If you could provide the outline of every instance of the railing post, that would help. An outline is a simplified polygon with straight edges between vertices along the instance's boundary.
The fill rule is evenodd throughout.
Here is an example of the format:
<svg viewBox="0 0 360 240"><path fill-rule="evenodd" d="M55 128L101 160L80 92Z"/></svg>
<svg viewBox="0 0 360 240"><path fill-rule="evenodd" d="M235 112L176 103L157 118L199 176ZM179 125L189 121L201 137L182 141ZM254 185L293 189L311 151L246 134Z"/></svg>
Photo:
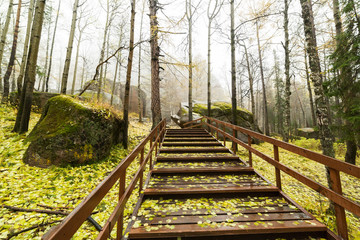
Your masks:
<svg viewBox="0 0 360 240"><path fill-rule="evenodd" d="M119 200L121 199L125 191L126 177L126 169L121 172L119 180ZM119 240L122 238L123 230L123 220L124 210L122 210L118 220L117 223L117 240ZM111 232L108 234L111 235Z"/></svg>
<svg viewBox="0 0 360 240"><path fill-rule="evenodd" d="M233 139L232 142L232 146L234 154L236 154L237 149L237 145ZM237 132L235 129L236 128L233 128L233 132L231 133L233 133L233 137L236 138Z"/></svg>
<svg viewBox="0 0 360 240"><path fill-rule="evenodd" d="M226 148L226 135L225 137L226 130L226 126L224 125L223 130L224 132L223 137L224 145Z"/></svg>
<svg viewBox="0 0 360 240"><path fill-rule="evenodd" d="M153 145L153 136L151 136L150 139L150 144L149 151L151 151L150 154L149 161L150 167L150 169L151 171L153 166L152 161L153 151L151 150Z"/></svg>
<svg viewBox="0 0 360 240"><path fill-rule="evenodd" d="M143 187L143 174L144 170L142 170L140 175L139 182L139 193L140 195ZM141 151L140 162L139 160L140 166L143 164L144 158L144 146Z"/></svg>
<svg viewBox="0 0 360 240"><path fill-rule="evenodd" d="M252 157L252 153L250 149L249 152L249 164L251 168L253 166ZM248 135L248 144L250 148L251 146L251 144L252 140L250 135Z"/></svg>
<svg viewBox="0 0 360 240"><path fill-rule="evenodd" d="M211 134L212 136L213 134L213 128L210 126L209 126ZM209 125L212 125L212 122L209 118L209 123L208 121Z"/></svg>
<svg viewBox="0 0 360 240"><path fill-rule="evenodd" d="M216 123L216 128L217 128L216 133L216 137L219 141L219 130L218 132L219 125L217 121Z"/></svg>
<svg viewBox="0 0 360 240"><path fill-rule="evenodd" d="M156 142L155 140L155 158L157 154L158 144L158 140L156 140L158 137L159 135L159 126L156 131L155 130L156 133L156 137L155 138Z"/></svg>
<svg viewBox="0 0 360 240"><path fill-rule="evenodd" d="M338 235L344 239L344 240L348 240L348 234L346 218L345 212L344 208L335 203L333 203L335 211L337 229ZM331 168L328 168L330 173L330 177L332 188L332 190L336 192L341 195L342 195L342 189L339 171Z"/></svg>
<svg viewBox="0 0 360 240"><path fill-rule="evenodd" d="M282 189L281 182L281 174L279 169L277 168L275 168L276 182L277 187L281 190ZM280 161L279 157L279 153L278 146L274 145L273 144L274 150L274 159L279 162Z"/></svg>

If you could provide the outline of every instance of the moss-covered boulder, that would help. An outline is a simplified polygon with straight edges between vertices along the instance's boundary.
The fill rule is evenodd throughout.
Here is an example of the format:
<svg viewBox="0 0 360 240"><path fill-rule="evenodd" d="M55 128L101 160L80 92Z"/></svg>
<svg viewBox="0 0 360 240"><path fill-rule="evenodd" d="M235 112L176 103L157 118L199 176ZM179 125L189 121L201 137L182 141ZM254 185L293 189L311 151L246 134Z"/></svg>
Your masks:
<svg viewBox="0 0 360 240"><path fill-rule="evenodd" d="M318 139L319 137L319 131L313 128L297 128L296 131L296 136L303 137L308 138L306 139L311 138Z"/></svg>
<svg viewBox="0 0 360 240"><path fill-rule="evenodd" d="M219 120L227 122L232 123L232 107L230 103L222 102L214 102L211 107L211 116ZM255 125L253 114L247 110L241 108L237 108L237 125L257 132L262 132L256 124ZM188 106L182 103L179 110L177 115L172 116L172 118L181 128L188 120ZM207 105L200 103L195 103L193 106L193 111L194 115L193 119L199 118L207 115ZM247 136L239 133L238 138L247 143ZM228 129L227 130L232 136L232 130Z"/></svg>
<svg viewBox="0 0 360 240"><path fill-rule="evenodd" d="M34 110L41 111L44 107L49 99L51 98L60 95L57 93L37 92L34 92L33 94L32 101L32 106ZM10 103L13 105L17 106L18 104L18 92L13 92L11 93L10 94Z"/></svg>
<svg viewBox="0 0 360 240"><path fill-rule="evenodd" d="M27 141L31 142L23 158L24 162L32 166L45 167L52 165L62 166L69 164L79 164L88 163L100 160L109 155L111 147L122 140L121 130L124 125L123 120L116 114L106 109L89 106L85 103L67 96L60 95L49 99L43 110L41 118L27 138Z"/></svg>

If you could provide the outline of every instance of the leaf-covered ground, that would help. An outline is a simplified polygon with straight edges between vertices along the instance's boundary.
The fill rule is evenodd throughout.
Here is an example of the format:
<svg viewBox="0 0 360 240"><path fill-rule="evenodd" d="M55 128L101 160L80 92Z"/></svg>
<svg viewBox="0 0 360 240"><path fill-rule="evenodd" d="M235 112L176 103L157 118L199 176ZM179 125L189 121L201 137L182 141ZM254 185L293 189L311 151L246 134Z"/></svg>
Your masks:
<svg viewBox="0 0 360 240"><path fill-rule="evenodd" d="M281 175L283 191L303 207L331 229L336 232L335 216L328 211L329 207L329 201L320 194L301 183L287 174L282 172ZM327 187L327 183L324 165L279 148L280 162L288 166L302 174ZM356 202L360 203L360 180L347 174L341 173L341 179L344 196ZM255 170L275 184L275 168L270 164L253 154L253 163ZM360 239L360 218L353 215L347 212L347 221L350 235L350 239ZM304 139L293 141L292 143L301 147L306 148L321 153L321 148L319 140L302 138ZM259 145L251 145L268 156L273 157L273 145L268 143L262 143ZM344 160L346 149L343 143L336 143L334 147L336 152L336 158L340 160ZM243 148L239 147L238 155L244 160L248 161L248 151ZM359 153L356 165L360 165ZM231 147L231 143L227 141L227 147Z"/></svg>
<svg viewBox="0 0 360 240"><path fill-rule="evenodd" d="M40 239L43 234L64 217L63 215L48 214L32 212L15 212L6 208L8 206L21 208L68 212L75 208L119 163L149 132L151 124L140 124L134 120L130 125L130 146L128 151L119 146L114 146L109 157L101 162L88 165L62 168L54 167L43 169L28 166L22 162L22 157L28 145L23 143L27 135L20 135L11 132L15 122L16 112L13 108L0 105L0 239L7 239L22 230L34 227L34 229L15 236L10 239ZM118 186L116 185L94 211L93 217L102 227L118 201ZM90 223L86 221L73 239L90 239L98 232ZM137 202L139 194L133 194L129 200L128 205L125 209L126 222L132 213L131 206ZM127 174L127 185L138 167L138 160L129 166ZM41 114L31 113L30 130L34 127Z"/></svg>

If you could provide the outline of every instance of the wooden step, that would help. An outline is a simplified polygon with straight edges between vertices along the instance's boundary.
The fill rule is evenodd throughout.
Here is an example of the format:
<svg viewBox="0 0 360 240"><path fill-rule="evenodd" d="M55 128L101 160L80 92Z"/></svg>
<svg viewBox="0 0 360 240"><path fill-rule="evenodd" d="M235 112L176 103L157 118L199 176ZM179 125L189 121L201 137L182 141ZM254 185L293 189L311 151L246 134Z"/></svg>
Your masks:
<svg viewBox="0 0 360 240"><path fill-rule="evenodd" d="M161 148L159 152L160 154L163 153L231 153L229 149L225 148Z"/></svg>
<svg viewBox="0 0 360 240"><path fill-rule="evenodd" d="M171 143L166 142L161 145L166 147L171 146L199 146L203 147L210 146L224 146L219 142L198 142L200 143L194 142L179 142L181 143L173 142L169 142Z"/></svg>
<svg viewBox="0 0 360 240"><path fill-rule="evenodd" d="M239 161L240 159L238 156L230 155L226 156L187 156L183 157L175 156L170 157L166 156L167 157L162 156L158 156L157 159L158 162L167 161L172 161L176 162L179 161L186 162L186 161L190 162L194 162L213 161Z"/></svg>
<svg viewBox="0 0 360 240"><path fill-rule="evenodd" d="M181 167L173 168L175 167L172 168L156 168L152 170L153 175L154 174L165 173L169 174L184 173L231 173L248 172L252 172L254 168L246 167L230 167L219 168L199 167L195 168Z"/></svg>
<svg viewBox="0 0 360 240"><path fill-rule="evenodd" d="M279 188L272 186L249 186L247 187L229 187L225 188L221 187L208 189L202 188L193 188L173 189L169 189L165 188L161 189L148 189L150 188L145 189L144 194L147 195L151 196L156 195L172 195L201 194L205 194L226 193L233 193L266 192L277 192Z"/></svg>
<svg viewBox="0 0 360 240"><path fill-rule="evenodd" d="M208 142L213 141L217 142L217 140L215 138L211 137L207 138L189 138L191 139L187 138L164 138L164 142Z"/></svg>
<svg viewBox="0 0 360 240"><path fill-rule="evenodd" d="M174 135L165 135L165 138L208 138L212 135L206 134L178 134Z"/></svg>
<svg viewBox="0 0 360 240"><path fill-rule="evenodd" d="M312 232L319 232L325 235L326 231L326 226L315 220L297 221L299 220L291 220L287 221L267 221L266 224L260 224L256 222L250 222L246 223L240 222L235 222L232 224L225 225L221 227L203 227L198 224L179 224L170 226L165 224L159 225L154 225L159 229L148 231L147 232L146 227L141 227L132 229L129 234L129 239L146 238L154 237L161 239L173 237L183 237L196 236L200 237L213 236L217 236L223 238L224 235L247 235L252 234L253 237L246 239L254 239L254 234L270 234L293 233L295 237L296 233L306 233L310 236Z"/></svg>

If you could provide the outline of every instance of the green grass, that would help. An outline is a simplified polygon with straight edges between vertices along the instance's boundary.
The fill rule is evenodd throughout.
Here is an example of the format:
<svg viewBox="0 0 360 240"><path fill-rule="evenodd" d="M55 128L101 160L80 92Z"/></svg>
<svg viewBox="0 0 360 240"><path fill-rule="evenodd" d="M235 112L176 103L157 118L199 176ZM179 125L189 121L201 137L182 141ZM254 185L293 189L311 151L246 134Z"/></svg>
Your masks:
<svg viewBox="0 0 360 240"><path fill-rule="evenodd" d="M101 162L86 165L71 167L52 167L45 169L31 167L23 163L22 158L28 144L23 143L27 135L20 135L11 132L15 121L16 111L10 107L0 104L0 206L6 205L16 207L30 209L43 209L71 211L100 183L139 142L150 131L150 124L140 124L134 121L130 122L130 145L129 150L125 150L120 145L113 147L110 156ZM38 224L62 220L65 216L57 215L50 215L31 212L14 212L0 207L0 239L5 239L11 234ZM91 215L102 227L118 202L118 186L117 183L94 211L99 213ZM75 235L73 239L85 239L94 238L98 231L86 221ZM11 239L38 239L55 224L51 224L21 234ZM127 223L132 212L132 208L139 198L136 188L125 209L125 223ZM128 167L127 178L127 186L138 167L138 161L136 160ZM41 115L32 113L30 124L30 129L32 129Z"/></svg>

